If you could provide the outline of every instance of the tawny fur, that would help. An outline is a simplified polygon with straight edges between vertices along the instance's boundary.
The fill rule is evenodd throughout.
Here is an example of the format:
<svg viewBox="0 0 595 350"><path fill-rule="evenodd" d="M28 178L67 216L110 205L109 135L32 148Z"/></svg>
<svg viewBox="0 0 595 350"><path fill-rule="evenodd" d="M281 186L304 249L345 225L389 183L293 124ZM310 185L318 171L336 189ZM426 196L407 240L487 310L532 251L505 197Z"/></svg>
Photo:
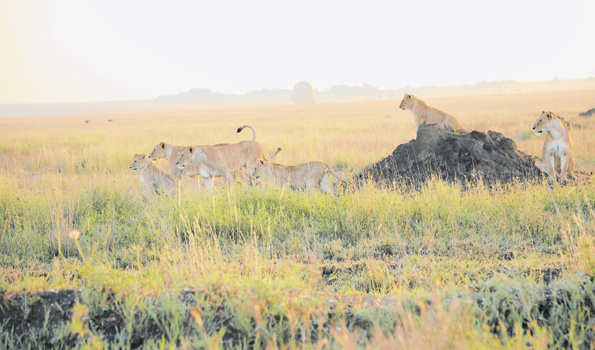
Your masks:
<svg viewBox="0 0 595 350"><path fill-rule="evenodd" d="M280 186L288 186L293 189L298 190L304 190L319 189L328 193L332 193L332 185L330 182L329 174L334 176L341 181L345 183L327 164L317 161L295 165L286 166L268 161L261 161L255 172L254 177L259 183L263 180L268 181Z"/></svg>
<svg viewBox="0 0 595 350"><path fill-rule="evenodd" d="M168 162L170 171L170 175L175 179L180 180L182 177L182 171L175 163L178 156L183 147L175 145L168 144L161 142L156 145L148 156L152 161L156 161L159 159L164 159Z"/></svg>
<svg viewBox="0 0 595 350"><path fill-rule="evenodd" d="M561 181L566 181L567 177L574 179L573 173L575 164L570 135L567 127L554 113L543 111L533 126L534 132L538 135L543 132L547 132L546 138L542 150L542 159L535 162L536 167L548 175L550 181L554 181L558 176Z"/></svg>
<svg viewBox="0 0 595 350"><path fill-rule="evenodd" d="M202 176L206 186L209 190L212 185L212 181L215 176L222 176L227 183L231 183L235 175L246 181L251 181L251 178L259 161L263 160L267 160L263 148L259 143L255 141L256 135L254 128L248 125L237 128L238 133L246 128L250 128L253 132L253 138L249 141L243 141L233 144L220 144L213 146L192 146L184 147L179 153L175 163L181 170L183 175L188 176ZM273 157L282 149L279 148Z"/></svg>
<svg viewBox="0 0 595 350"><path fill-rule="evenodd" d="M141 181L148 192L154 192L158 194L166 192L170 194L175 194L177 191L177 182L172 177L158 169L149 158L148 159L143 152L143 154L135 154L130 167L132 171L140 173Z"/></svg>
<svg viewBox="0 0 595 350"><path fill-rule="evenodd" d="M201 175L205 181L217 175L221 176L230 184L235 176L239 176L248 182L257 165L260 160L266 160L264 151L261 145L254 141L243 141L235 144L216 146L191 146L183 148L178 157L176 163L182 170L183 175L190 176Z"/></svg>
<svg viewBox="0 0 595 350"><path fill-rule="evenodd" d="M399 106L402 110L410 109L417 127L424 124L436 124L445 130L456 132L461 131L461 125L455 117L449 114L429 106L422 100L410 94L405 94Z"/></svg>

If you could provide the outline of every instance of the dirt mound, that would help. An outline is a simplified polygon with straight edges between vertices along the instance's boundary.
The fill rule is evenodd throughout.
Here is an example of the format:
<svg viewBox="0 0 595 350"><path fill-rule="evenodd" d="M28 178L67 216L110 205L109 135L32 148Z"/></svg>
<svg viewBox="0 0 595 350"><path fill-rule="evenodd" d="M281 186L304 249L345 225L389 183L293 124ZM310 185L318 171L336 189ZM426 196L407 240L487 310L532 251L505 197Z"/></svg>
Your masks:
<svg viewBox="0 0 595 350"><path fill-rule="evenodd" d="M480 180L489 185L500 183L506 184L516 181L525 181L539 178L541 172L534 165L535 158L518 150L514 141L495 131L482 132L474 131L463 134L455 134L441 129L434 124L429 125L421 125L418 129L416 139L398 146L391 155L364 169L357 176L357 180L371 180L381 186L408 185L417 186L434 177L461 184L476 183Z"/></svg>
<svg viewBox="0 0 595 350"><path fill-rule="evenodd" d="M580 113L579 116L582 117L590 117L594 115L595 115L595 108L593 108L585 112Z"/></svg>

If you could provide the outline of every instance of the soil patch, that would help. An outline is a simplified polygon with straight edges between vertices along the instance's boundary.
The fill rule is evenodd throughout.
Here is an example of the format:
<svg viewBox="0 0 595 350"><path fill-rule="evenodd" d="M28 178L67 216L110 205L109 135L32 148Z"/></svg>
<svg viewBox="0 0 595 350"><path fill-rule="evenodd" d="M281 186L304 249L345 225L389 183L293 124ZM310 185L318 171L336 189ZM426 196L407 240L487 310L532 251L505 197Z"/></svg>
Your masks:
<svg viewBox="0 0 595 350"><path fill-rule="evenodd" d="M371 180L380 186L409 185L417 186L424 183L431 178L439 178L451 182L465 185L482 181L487 185L504 184L537 180L541 176L541 172L534 165L535 157L526 154L518 150L514 141L495 131L482 132L476 131L458 134L443 130L434 124L429 125L421 125L418 129L416 138L405 144L399 145L392 154L378 162L362 170L355 178L360 183L364 180Z"/></svg>

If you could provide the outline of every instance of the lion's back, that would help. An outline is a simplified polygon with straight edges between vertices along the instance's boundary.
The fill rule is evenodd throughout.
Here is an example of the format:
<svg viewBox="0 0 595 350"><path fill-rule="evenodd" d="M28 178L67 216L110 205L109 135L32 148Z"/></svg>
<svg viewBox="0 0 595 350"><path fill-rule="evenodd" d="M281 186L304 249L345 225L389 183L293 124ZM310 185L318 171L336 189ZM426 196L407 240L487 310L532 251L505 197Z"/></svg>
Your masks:
<svg viewBox="0 0 595 350"><path fill-rule="evenodd" d="M315 161L296 165L290 167L288 176L291 180L290 181L292 186L303 188L309 186L315 186L319 184L326 172L326 169L324 163Z"/></svg>
<svg viewBox="0 0 595 350"><path fill-rule="evenodd" d="M428 107L426 113L426 124L437 124L443 127L447 127L446 126L454 131L457 131L461 129L461 125L455 117L449 114L432 107Z"/></svg>

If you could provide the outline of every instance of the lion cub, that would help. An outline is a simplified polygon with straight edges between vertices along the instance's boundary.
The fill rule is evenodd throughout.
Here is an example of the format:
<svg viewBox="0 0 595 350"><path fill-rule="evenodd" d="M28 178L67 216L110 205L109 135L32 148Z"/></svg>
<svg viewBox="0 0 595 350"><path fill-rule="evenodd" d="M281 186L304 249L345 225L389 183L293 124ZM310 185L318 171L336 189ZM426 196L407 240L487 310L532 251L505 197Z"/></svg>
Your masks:
<svg viewBox="0 0 595 350"><path fill-rule="evenodd" d="M565 183L567 176L574 180L573 172L574 168L574 157L571 148L571 141L568 129L555 113L542 111L542 113L532 128L537 136L547 130L547 134L542 151L542 159L535 162L536 167L549 176L549 180L554 181L557 177Z"/></svg>
<svg viewBox="0 0 595 350"><path fill-rule="evenodd" d="M164 190L171 194L175 194L177 191L177 182L172 177L158 169L149 158L148 159L143 152L143 154L135 154L131 164L130 163L130 168L133 172L139 171L141 176L141 181L148 192L154 192L160 195Z"/></svg>
<svg viewBox="0 0 595 350"><path fill-rule="evenodd" d="M400 104L399 108L403 110L410 109L417 127L423 124L438 124L442 129L455 132L462 131L461 126L455 117L432 107L429 107L425 102L410 94L405 94Z"/></svg>
<svg viewBox="0 0 595 350"><path fill-rule="evenodd" d="M332 186L330 182L329 174L333 175L343 183L346 184L327 164L320 162L312 162L289 166L279 164L261 160L253 177L258 183L264 178L279 186L288 186L295 190L309 190L317 188L328 193L332 193Z"/></svg>

